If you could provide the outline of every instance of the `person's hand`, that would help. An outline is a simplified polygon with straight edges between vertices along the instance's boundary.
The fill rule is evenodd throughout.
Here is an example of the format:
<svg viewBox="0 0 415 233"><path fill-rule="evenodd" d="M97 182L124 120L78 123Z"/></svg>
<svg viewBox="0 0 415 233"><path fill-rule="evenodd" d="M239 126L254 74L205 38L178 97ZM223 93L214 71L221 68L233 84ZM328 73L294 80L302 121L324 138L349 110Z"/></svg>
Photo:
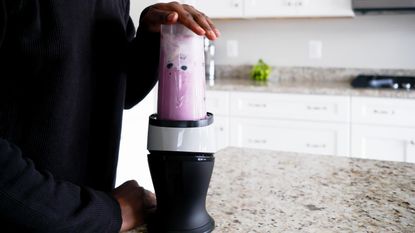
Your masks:
<svg viewBox="0 0 415 233"><path fill-rule="evenodd" d="M204 14L196 9L192 6L185 4L181 4L177 2L172 2L168 3L160 3L150 6L149 10L142 16L140 24L142 24L149 30L155 32L160 32L160 24L171 24L180 23L184 25L190 29L194 32L199 35L204 35L211 40L215 40L220 34L219 30L217 30L212 21Z"/></svg>
<svg viewBox="0 0 415 233"><path fill-rule="evenodd" d="M122 221L122 225L120 231L123 232L132 229L145 223L145 219L147 215L153 213L155 209L156 205L156 198L154 194L147 190L142 187L140 187L136 181L131 180L126 182L113 190L112 194L119 204L121 209Z"/></svg>

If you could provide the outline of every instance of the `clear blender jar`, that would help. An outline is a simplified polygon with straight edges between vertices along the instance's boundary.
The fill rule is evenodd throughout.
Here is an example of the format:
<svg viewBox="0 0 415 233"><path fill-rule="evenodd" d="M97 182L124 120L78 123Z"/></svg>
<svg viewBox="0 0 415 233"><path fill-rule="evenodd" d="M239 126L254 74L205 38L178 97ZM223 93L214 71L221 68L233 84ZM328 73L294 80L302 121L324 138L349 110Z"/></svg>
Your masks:
<svg viewBox="0 0 415 233"><path fill-rule="evenodd" d="M203 37L197 35L181 24L173 25L161 25L161 32L160 60L159 75L158 104L158 115L160 119L167 120L199 120L206 117L205 90L205 70L204 47L204 41Z"/></svg>

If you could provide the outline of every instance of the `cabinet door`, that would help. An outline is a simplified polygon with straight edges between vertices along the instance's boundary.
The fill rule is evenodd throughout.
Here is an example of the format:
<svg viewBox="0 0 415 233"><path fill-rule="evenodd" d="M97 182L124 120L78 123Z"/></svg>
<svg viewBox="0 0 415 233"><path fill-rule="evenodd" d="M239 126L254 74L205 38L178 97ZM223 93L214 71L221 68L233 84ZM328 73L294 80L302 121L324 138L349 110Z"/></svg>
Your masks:
<svg viewBox="0 0 415 233"><path fill-rule="evenodd" d="M231 123L231 146L274 150L317 154L349 156L349 125L338 123L322 123L302 121L290 121L246 118L232 118Z"/></svg>
<svg viewBox="0 0 415 233"><path fill-rule="evenodd" d="M248 17L335 17L339 16L346 17L350 17L354 15L352 8L351 0L279 0L245 0L245 16Z"/></svg>
<svg viewBox="0 0 415 233"><path fill-rule="evenodd" d="M212 90L206 92L206 103L207 111L214 114L214 120L216 139L216 145L218 150L225 148L229 146L229 93L225 91L210 91Z"/></svg>
<svg viewBox="0 0 415 233"><path fill-rule="evenodd" d="M352 137L351 155L357 157L361 158L396 161L405 162L415 162L415 128L387 127L353 124L352 127Z"/></svg>
<svg viewBox="0 0 415 233"><path fill-rule="evenodd" d="M246 17L266 17L291 16L296 15L299 7L299 3L295 3L290 1L284 0L245 0L245 5L246 7L244 12Z"/></svg>
<svg viewBox="0 0 415 233"><path fill-rule="evenodd" d="M232 116L263 118L268 118L275 119L275 118L291 120L295 119L300 120L327 121L336 122L348 122L350 118L350 97L346 96L311 95L284 94L266 93L242 92L233 92L231 95L231 102L230 107Z"/></svg>
<svg viewBox="0 0 415 233"><path fill-rule="evenodd" d="M363 97L352 97L352 123L368 124L391 125L389 126L415 127L415 99L399 99L385 98Z"/></svg>
<svg viewBox="0 0 415 233"><path fill-rule="evenodd" d="M195 5L197 9L203 12L211 18L239 18L243 17L243 8L244 10L243 3L244 5L243 0L196 0Z"/></svg>
<svg viewBox="0 0 415 233"><path fill-rule="evenodd" d="M229 146L229 119L228 117L218 116L214 116L214 120L216 145L216 149L219 150L223 149Z"/></svg>

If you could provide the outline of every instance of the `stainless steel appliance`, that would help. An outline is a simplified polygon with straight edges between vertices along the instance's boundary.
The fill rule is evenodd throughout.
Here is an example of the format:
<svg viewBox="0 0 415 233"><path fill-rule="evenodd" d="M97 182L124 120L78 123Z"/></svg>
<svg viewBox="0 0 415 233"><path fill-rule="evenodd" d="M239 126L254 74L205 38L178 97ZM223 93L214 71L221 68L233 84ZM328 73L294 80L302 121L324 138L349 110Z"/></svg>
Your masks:
<svg viewBox="0 0 415 233"><path fill-rule="evenodd" d="M371 10L415 10L415 0L353 0L353 9L356 10L368 11Z"/></svg>
<svg viewBox="0 0 415 233"><path fill-rule="evenodd" d="M360 74L362 75L358 75L354 80L353 78L351 85L356 88L379 88L398 89L402 89L411 90L415 89L415 77L409 76L404 76L382 75L366 75Z"/></svg>
<svg viewBox="0 0 415 233"><path fill-rule="evenodd" d="M214 42L209 40L210 39L205 38L204 41L205 62L205 68L206 80L208 80L210 85L212 85L214 84L215 76L215 63L214 59L215 53L215 46Z"/></svg>

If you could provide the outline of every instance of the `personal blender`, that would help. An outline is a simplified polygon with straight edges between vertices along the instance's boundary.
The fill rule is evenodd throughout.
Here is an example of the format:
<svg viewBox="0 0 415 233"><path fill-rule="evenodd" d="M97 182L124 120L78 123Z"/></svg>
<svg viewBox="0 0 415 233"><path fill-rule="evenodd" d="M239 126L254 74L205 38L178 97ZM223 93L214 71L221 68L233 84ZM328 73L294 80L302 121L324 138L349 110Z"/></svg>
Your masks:
<svg viewBox="0 0 415 233"><path fill-rule="evenodd" d="M148 161L151 175L157 199L157 208L155 218L148 225L149 232L158 232L205 233L212 232L215 226L214 220L207 212L205 205L208 188L214 165L214 157L215 147L214 142L213 115L206 112L205 95L205 79L204 46L203 37L197 35L181 24L161 25L161 40L157 114L150 115L148 137Z"/></svg>

